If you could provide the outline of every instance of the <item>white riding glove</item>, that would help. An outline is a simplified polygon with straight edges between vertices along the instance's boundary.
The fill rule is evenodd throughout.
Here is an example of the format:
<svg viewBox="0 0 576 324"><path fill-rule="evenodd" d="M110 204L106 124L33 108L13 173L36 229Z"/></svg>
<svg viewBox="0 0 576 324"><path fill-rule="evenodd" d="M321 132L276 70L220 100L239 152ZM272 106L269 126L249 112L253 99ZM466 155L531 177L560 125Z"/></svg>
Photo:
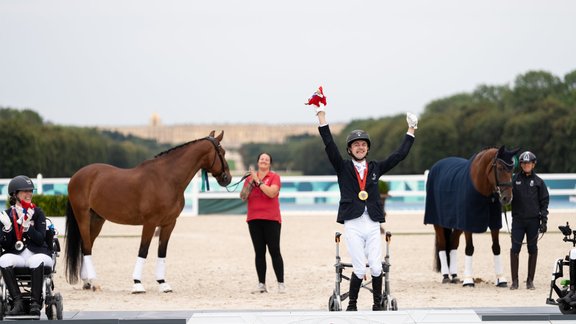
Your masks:
<svg viewBox="0 0 576 324"><path fill-rule="evenodd" d="M3 225L3 229L5 232L9 232L12 228L12 223L9 216L8 216L4 210L3 209L0 213L0 221Z"/></svg>
<svg viewBox="0 0 576 324"><path fill-rule="evenodd" d="M408 124L408 126L412 128L417 129L418 121L418 119L416 115L409 112L406 115L406 120Z"/></svg>

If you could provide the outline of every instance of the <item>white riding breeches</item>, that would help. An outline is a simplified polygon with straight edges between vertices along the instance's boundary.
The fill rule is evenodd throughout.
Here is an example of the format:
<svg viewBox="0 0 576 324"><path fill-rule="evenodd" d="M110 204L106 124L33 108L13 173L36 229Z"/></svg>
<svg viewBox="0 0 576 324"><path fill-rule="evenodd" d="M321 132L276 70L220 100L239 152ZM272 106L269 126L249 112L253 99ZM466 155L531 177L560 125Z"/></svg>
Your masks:
<svg viewBox="0 0 576 324"><path fill-rule="evenodd" d="M373 221L365 210L361 217L350 220L346 220L344 224L345 230L345 240L348 251L350 255L353 267L353 271L358 278L363 278L366 273L366 260L371 271L371 275L376 277L382 275L382 250L380 230L380 223Z"/></svg>
<svg viewBox="0 0 576 324"><path fill-rule="evenodd" d="M53 260L50 256L40 253L35 254L26 248L19 254L6 253L0 256L0 267L5 268L9 267L22 268L26 267L33 269L39 267L43 262L45 267L53 267Z"/></svg>

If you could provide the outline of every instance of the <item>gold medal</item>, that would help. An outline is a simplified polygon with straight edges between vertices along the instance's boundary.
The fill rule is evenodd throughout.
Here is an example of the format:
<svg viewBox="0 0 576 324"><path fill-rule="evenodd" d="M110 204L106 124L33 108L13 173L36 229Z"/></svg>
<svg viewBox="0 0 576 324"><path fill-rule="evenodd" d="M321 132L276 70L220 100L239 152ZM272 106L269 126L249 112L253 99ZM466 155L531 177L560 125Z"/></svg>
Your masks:
<svg viewBox="0 0 576 324"><path fill-rule="evenodd" d="M358 193L358 198L363 201L365 201L368 197L368 193L365 191L363 190Z"/></svg>

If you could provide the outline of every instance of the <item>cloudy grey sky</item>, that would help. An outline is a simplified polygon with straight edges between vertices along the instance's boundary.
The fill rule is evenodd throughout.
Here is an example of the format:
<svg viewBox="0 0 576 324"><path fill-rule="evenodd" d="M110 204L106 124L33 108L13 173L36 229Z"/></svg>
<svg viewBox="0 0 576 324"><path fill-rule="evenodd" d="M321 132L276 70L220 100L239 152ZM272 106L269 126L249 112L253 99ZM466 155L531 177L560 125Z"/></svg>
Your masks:
<svg viewBox="0 0 576 324"><path fill-rule="evenodd" d="M152 114L157 113L164 124L201 123L316 123L312 108L302 105L318 85L323 85L328 99L328 120L333 122L387 116L409 111L419 114L430 101L462 92L471 92L480 84L497 85L511 84L516 76L532 70L544 70L560 77L576 69L576 0L422 0L390 1L292 0L288 1L256 0L193 1L189 0L0 0L0 107L32 108L50 122L66 125L147 125Z"/></svg>

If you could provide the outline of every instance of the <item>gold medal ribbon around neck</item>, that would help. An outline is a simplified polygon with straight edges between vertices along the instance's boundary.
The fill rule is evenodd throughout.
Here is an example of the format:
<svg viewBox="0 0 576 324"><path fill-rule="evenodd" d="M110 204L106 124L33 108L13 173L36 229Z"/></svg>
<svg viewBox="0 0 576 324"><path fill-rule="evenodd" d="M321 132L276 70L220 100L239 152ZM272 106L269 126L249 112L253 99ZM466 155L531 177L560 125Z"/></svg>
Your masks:
<svg viewBox="0 0 576 324"><path fill-rule="evenodd" d="M358 198L363 201L364 201L368 198L368 194L365 190L368 169L367 166L364 169L363 177L361 178L359 173L356 167L355 168L354 167L357 178L360 189L360 191L358 194Z"/></svg>

